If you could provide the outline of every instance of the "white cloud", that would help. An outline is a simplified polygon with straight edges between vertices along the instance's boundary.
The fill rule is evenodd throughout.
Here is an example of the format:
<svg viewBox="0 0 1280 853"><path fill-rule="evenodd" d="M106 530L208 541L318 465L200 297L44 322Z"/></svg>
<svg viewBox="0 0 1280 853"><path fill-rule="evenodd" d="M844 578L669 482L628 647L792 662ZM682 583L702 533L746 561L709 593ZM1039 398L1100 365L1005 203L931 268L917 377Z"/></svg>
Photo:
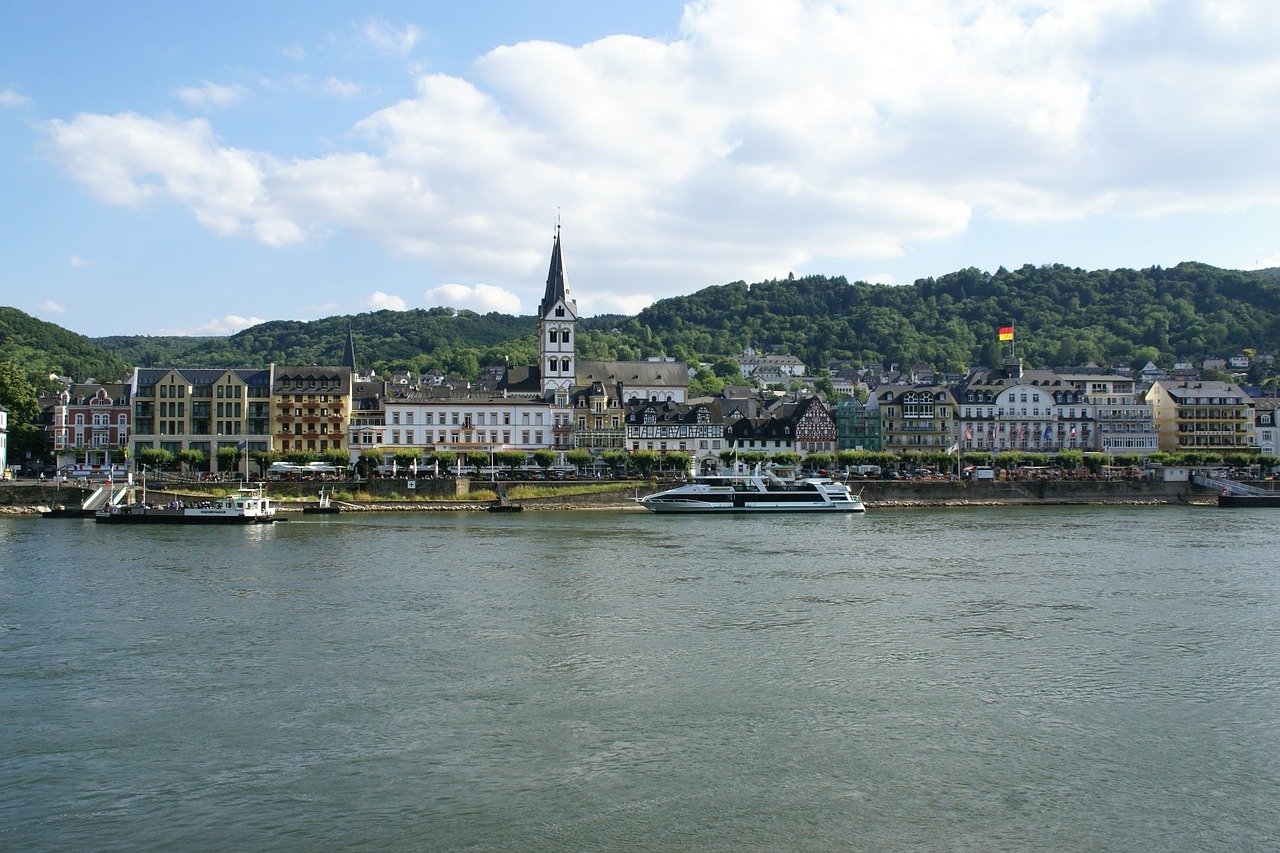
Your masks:
<svg viewBox="0 0 1280 853"><path fill-rule="evenodd" d="M53 150L67 171L107 202L133 205L164 198L186 205L213 232L283 246L340 232L429 259L443 280L497 282L494 294L453 284L430 292L430 300L488 311L517 299L510 288L537 288L555 207L564 210L571 267L587 273L601 309L723 281L804 270L813 259L893 258L914 245L962 234L978 211L988 218L1030 222L1108 215L1157 216L1170 211L1227 210L1280 201L1280 164L1270 148L1280 136L1280 60L1271 38L1280 30L1280 3L1175 4L1125 0L1048 3L1025 0L704 0L686 5L678 37L666 42L619 35L577 47L535 41L497 48L476 61L467 79L437 74L421 77L415 95L371 114L351 128L347 150L305 159L223 144L207 121L90 114L47 124ZM408 54L422 36L415 26L395 28L375 19L360 26L360 36L389 53Z"/></svg>
<svg viewBox="0 0 1280 853"><path fill-rule="evenodd" d="M66 307L58 302L51 300L47 300L41 303L40 308L41 311L54 314L60 314L65 313Z"/></svg>
<svg viewBox="0 0 1280 853"><path fill-rule="evenodd" d="M633 315L652 304L656 299L647 293L634 294L613 292L606 290L597 291L593 289L577 297L579 313L584 316L603 314L620 314Z"/></svg>
<svg viewBox="0 0 1280 853"><path fill-rule="evenodd" d="M245 329L266 322L262 319L254 317L247 318L235 315L227 315L220 318L215 318L193 326L159 330L156 334L161 335L184 336L222 336L234 334Z"/></svg>
<svg viewBox="0 0 1280 853"><path fill-rule="evenodd" d="M467 309L480 313L496 312L517 315L522 311L519 297L501 288L485 284L477 284L473 287L457 284L447 284L427 291L423 296L427 305Z"/></svg>
<svg viewBox="0 0 1280 853"><path fill-rule="evenodd" d="M0 91L0 107L16 107L28 104L30 100L29 97L25 96L11 88L6 88Z"/></svg>
<svg viewBox="0 0 1280 853"><path fill-rule="evenodd" d="M269 157L220 146L206 120L151 119L129 113L110 116L83 114L70 122L52 121L46 125L55 150L67 170L102 200L131 207L159 197L167 197L189 206L201 224L218 235L246 235L270 246L301 242L306 233L297 220L302 212L288 213L273 200L265 177L279 168Z"/></svg>
<svg viewBox="0 0 1280 853"><path fill-rule="evenodd" d="M341 98L349 98L358 95L362 92L362 88L360 84L348 81L339 80L333 77L328 77L321 86L323 92L328 95Z"/></svg>
<svg viewBox="0 0 1280 853"><path fill-rule="evenodd" d="M410 52L420 39L421 31L417 26L410 24L398 29L383 21L376 19L371 19L360 26L360 31L364 38L375 46L379 51L404 55Z"/></svg>
<svg viewBox="0 0 1280 853"><path fill-rule="evenodd" d="M304 60L308 52L294 41L281 50L281 54L286 58L296 62Z"/></svg>
<svg viewBox="0 0 1280 853"><path fill-rule="evenodd" d="M405 300L401 297L376 291L367 298L364 305L371 310L385 310L404 311L407 307Z"/></svg>
<svg viewBox="0 0 1280 853"><path fill-rule="evenodd" d="M87 266L92 262L79 256L74 255L69 258L69 265L75 268L79 268Z"/></svg>
<svg viewBox="0 0 1280 853"><path fill-rule="evenodd" d="M227 85L217 84L205 81L203 85L198 87L179 87L174 90L174 95L190 106L201 109L224 108L236 102L244 93L243 87L237 84L233 85Z"/></svg>

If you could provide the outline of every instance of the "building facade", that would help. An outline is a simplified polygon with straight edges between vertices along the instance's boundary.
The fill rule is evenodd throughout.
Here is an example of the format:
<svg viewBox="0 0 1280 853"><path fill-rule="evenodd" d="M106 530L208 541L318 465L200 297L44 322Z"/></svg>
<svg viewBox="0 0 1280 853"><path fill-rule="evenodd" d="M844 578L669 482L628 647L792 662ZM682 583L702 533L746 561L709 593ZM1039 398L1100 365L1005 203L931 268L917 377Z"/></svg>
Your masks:
<svg viewBox="0 0 1280 853"><path fill-rule="evenodd" d="M1111 455L1126 454L1148 455L1159 450L1152 407L1138 395L1136 382L1131 378L1115 374L1064 373L1061 378L1078 391L1083 392L1086 411L1093 421L1090 427L1092 441L1087 449Z"/></svg>
<svg viewBox="0 0 1280 853"><path fill-rule="evenodd" d="M371 448L387 456L406 451L420 454L435 451L465 454L472 464L483 464L485 457L501 451L531 452L555 447L553 436L553 406L545 400L484 395L444 396L413 392L385 400L385 420L378 443Z"/></svg>
<svg viewBox="0 0 1280 853"><path fill-rule="evenodd" d="M1195 452L1213 454L1232 452L1248 452L1256 450L1254 435L1254 409L1252 401L1236 383L1211 380L1176 382L1172 380L1158 380L1147 390L1146 399L1152 408L1159 449L1164 452Z"/></svg>
<svg viewBox="0 0 1280 853"><path fill-rule="evenodd" d="M272 393L272 369L204 369L136 368L129 382L132 405L132 438L134 457L147 448L165 450L176 455L185 450L196 450L205 458L201 470L216 471L219 449L230 448L241 454L271 451L273 442L271 409Z"/></svg>
<svg viewBox="0 0 1280 853"><path fill-rule="evenodd" d="M883 450L900 453L909 450L919 452L945 451L957 441L955 414L957 404L948 389L938 385L916 386L880 386L875 391L876 402L880 415Z"/></svg>
<svg viewBox="0 0 1280 853"><path fill-rule="evenodd" d="M719 466L720 454L725 448L724 426L713 407L706 403L684 404L667 401L646 401L631 404L627 407L625 419L627 449L632 452L643 450L661 453L676 452L688 454L696 471L714 470Z"/></svg>
<svg viewBox="0 0 1280 853"><path fill-rule="evenodd" d="M833 415L836 424L837 438L837 450L858 450L876 452L882 450L880 431L880 419L878 410L871 407L853 396L840 401L836 406Z"/></svg>
<svg viewBox="0 0 1280 853"><path fill-rule="evenodd" d="M70 469L73 477L98 472L122 474L127 467L126 452L130 445L131 404L128 383L73 383L58 394L58 399L51 412L52 445L59 469Z"/></svg>
<svg viewBox="0 0 1280 853"><path fill-rule="evenodd" d="M296 453L321 454L339 452L349 454L349 437L352 408L352 370L347 367L289 367L272 365L271 399L273 451L279 454ZM252 404L255 423L258 413L256 399Z"/></svg>

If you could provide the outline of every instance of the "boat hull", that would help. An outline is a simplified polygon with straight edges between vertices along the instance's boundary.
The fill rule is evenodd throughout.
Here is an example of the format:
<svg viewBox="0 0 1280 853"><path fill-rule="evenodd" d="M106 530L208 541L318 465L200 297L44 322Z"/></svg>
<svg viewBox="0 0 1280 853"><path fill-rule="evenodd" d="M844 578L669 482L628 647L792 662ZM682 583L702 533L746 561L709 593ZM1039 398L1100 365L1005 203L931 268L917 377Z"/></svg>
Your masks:
<svg viewBox="0 0 1280 853"><path fill-rule="evenodd" d="M131 512L100 513L95 516L96 522L112 524L212 524L239 525L272 523L275 519L270 516L263 517L258 516L201 514L186 514L180 510L149 509L144 511Z"/></svg>
<svg viewBox="0 0 1280 853"><path fill-rule="evenodd" d="M1280 507L1280 494L1250 495L1241 495L1223 494L1218 497L1218 507L1231 507L1235 508L1248 507L1260 508L1265 507Z"/></svg>
<svg viewBox="0 0 1280 853"><path fill-rule="evenodd" d="M656 513L701 513L705 514L805 512L812 513L862 513L866 509L860 501L854 502L813 503L804 504L792 502L775 502L754 500L738 504L734 503L694 501L662 501L642 502L646 509Z"/></svg>

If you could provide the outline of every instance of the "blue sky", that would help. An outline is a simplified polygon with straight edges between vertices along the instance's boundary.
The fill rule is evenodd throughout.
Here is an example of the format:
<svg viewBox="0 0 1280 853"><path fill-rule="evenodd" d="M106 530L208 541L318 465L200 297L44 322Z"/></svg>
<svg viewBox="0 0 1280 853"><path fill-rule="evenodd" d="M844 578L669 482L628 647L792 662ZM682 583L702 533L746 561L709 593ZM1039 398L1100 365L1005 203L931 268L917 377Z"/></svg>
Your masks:
<svg viewBox="0 0 1280 853"><path fill-rule="evenodd" d="M84 334L226 334L269 319L299 319L438 305L530 315L541 295L555 224L560 219L571 290L583 314L636 311L653 300L732 281L818 273L897 285L959 269L1058 263L1088 268L1167 266L1190 259L1230 268L1280 267L1280 5L1271 0L899 0L700 0L696 2L399 2L344 4L309 2L7 4L0 30L0 153L2 302Z"/></svg>

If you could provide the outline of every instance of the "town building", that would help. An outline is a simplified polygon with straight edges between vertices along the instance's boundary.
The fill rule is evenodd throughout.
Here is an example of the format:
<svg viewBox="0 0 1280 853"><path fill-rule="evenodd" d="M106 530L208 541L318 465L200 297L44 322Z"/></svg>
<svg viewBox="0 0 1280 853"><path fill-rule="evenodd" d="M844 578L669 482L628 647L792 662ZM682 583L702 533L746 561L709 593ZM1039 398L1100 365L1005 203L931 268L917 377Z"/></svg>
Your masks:
<svg viewBox="0 0 1280 853"><path fill-rule="evenodd" d="M1280 413L1280 399L1270 398L1259 398L1254 401L1255 423L1254 438L1260 454L1271 456L1276 456L1280 446L1280 421L1277 417Z"/></svg>
<svg viewBox="0 0 1280 853"><path fill-rule="evenodd" d="M1211 454L1253 451L1256 447L1254 437L1254 408L1251 398L1235 383L1213 380L1184 381L1158 380L1147 391L1146 400L1152 407L1154 425L1157 433L1159 450L1163 452L1195 452Z"/></svg>
<svg viewBox="0 0 1280 853"><path fill-rule="evenodd" d="M795 438L795 450L803 457L814 453L834 454L837 449L837 426L831 412L818 396L808 396L793 404L784 404L783 411L792 421Z"/></svg>
<svg viewBox="0 0 1280 853"><path fill-rule="evenodd" d="M957 442L956 401L949 389L938 385L881 385L875 389L874 396L881 423L881 441L884 450L900 453L905 451L928 452L944 451Z"/></svg>
<svg viewBox="0 0 1280 853"><path fill-rule="evenodd" d="M853 397L849 397L840 401L835 407L833 415L836 424L837 438L837 450L859 450L877 452L882 449L879 409Z"/></svg>
<svg viewBox="0 0 1280 853"><path fill-rule="evenodd" d="M8 411L4 406L0 406L0 478L8 478L12 476L9 469L8 458Z"/></svg>
<svg viewBox="0 0 1280 853"><path fill-rule="evenodd" d="M352 371L350 367L289 367L273 365L272 385L273 435L273 450L279 454L298 453L321 454L349 451L348 439L352 409Z"/></svg>
<svg viewBox="0 0 1280 853"><path fill-rule="evenodd" d="M680 452L689 455L694 471L705 472L717 470L720 464L720 454L725 448L725 427L715 409L708 403L683 404L670 401L645 401L628 404L625 417L627 450L632 451Z"/></svg>
<svg viewBox="0 0 1280 853"><path fill-rule="evenodd" d="M804 376L806 372L806 366L803 361L794 355L784 354L758 354L753 348L748 348L740 355L734 358L744 379L752 379L764 385L787 384L791 379Z"/></svg>
<svg viewBox="0 0 1280 853"><path fill-rule="evenodd" d="M625 420L626 414L622 399L622 388L619 384L607 385L601 381L593 381L589 387L576 390L572 395L573 416L573 438L576 448L589 451L598 459L603 453L625 451L627 435Z"/></svg>
<svg viewBox="0 0 1280 853"><path fill-rule="evenodd" d="M161 449L176 455L185 450L197 451L204 457L203 470L217 471L218 450L230 447L239 454L272 451L272 369L266 369L207 369L135 368L129 383L129 396L132 401L132 441L134 458L145 449Z"/></svg>
<svg viewBox="0 0 1280 853"><path fill-rule="evenodd" d="M1092 423L1082 433L1088 432L1092 440L1085 449L1110 454L1132 454L1147 455L1156 451L1158 447L1151 406L1143 400L1137 391L1137 383L1131 378L1114 373L1062 372L1061 378L1075 389L1084 393L1086 420L1092 418Z"/></svg>
<svg viewBox="0 0 1280 853"><path fill-rule="evenodd" d="M71 383L58 394L51 410L51 441L59 470L67 469L73 477L99 473L123 475L127 469L127 456L130 440L131 406L128 383L105 383Z"/></svg>
<svg viewBox="0 0 1280 853"><path fill-rule="evenodd" d="M960 423L959 448L962 452L974 451L985 452L1017 451L1049 453L1065 450L1093 450L1096 427L1085 391L1051 370L1024 370L1021 358L1006 359L1002 368L975 370L955 391Z"/></svg>
<svg viewBox="0 0 1280 853"><path fill-rule="evenodd" d="M384 455L406 452L421 454L438 451L464 455L471 464L485 464L485 458L502 451L534 451L553 448L554 407L546 400L501 395L435 394L428 390L416 390L388 398L384 403L385 419L377 444Z"/></svg>

